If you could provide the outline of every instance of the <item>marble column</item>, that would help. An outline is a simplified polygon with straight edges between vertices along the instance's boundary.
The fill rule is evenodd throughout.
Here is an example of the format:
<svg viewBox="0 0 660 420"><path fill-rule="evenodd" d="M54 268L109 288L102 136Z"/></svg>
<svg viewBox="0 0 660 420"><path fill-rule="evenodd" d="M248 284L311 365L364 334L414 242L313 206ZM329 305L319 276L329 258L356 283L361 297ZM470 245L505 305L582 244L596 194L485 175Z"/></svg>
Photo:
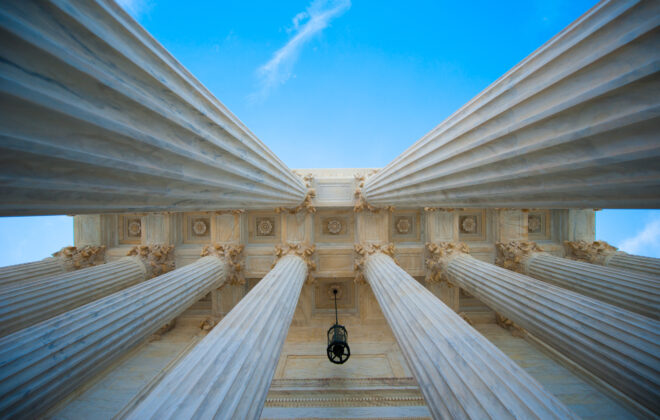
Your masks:
<svg viewBox="0 0 660 420"><path fill-rule="evenodd" d="M554 256L545 252L533 242L521 241L496 244L497 253L496 264L503 267L576 292L655 319L660 319L660 277L640 272L610 268Z"/></svg>
<svg viewBox="0 0 660 420"><path fill-rule="evenodd" d="M660 279L660 259L633 255L618 250L604 241L596 241L590 242L581 240L579 241L566 241L564 244L567 257L593 264L601 265L613 268L643 272L654 276Z"/></svg>
<svg viewBox="0 0 660 420"><path fill-rule="evenodd" d="M69 2L47 0L42 2L0 1L0 50L3 81L0 85L0 160L1 197L0 215L68 214L258 208L295 207L304 201L307 191L303 181L267 148L254 134L113 0Z"/></svg>
<svg viewBox="0 0 660 420"><path fill-rule="evenodd" d="M174 266L173 246L161 245L135 247L129 254L141 256L126 257L114 262L72 272L0 287L0 336L3 336L109 295L143 281L172 270Z"/></svg>
<svg viewBox="0 0 660 420"><path fill-rule="evenodd" d="M256 419L260 417L281 350L308 272L304 258L293 255L286 255L281 258L273 268L185 358L178 363L125 418L132 419L172 419L217 418Z"/></svg>
<svg viewBox="0 0 660 420"><path fill-rule="evenodd" d="M660 208L660 143L657 138L660 99L657 94L660 84L657 62L660 58L660 34L657 30L660 1L601 1L556 36L539 48L373 176L367 179L362 194L372 206L438 207L591 208Z"/></svg>
<svg viewBox="0 0 660 420"><path fill-rule="evenodd" d="M105 253L105 246L84 246L80 247L66 247L59 251L53 254L53 256L39 261L3 267L0 267L0 287L23 282L27 280L33 280L57 275L71 271L98 265L104 263Z"/></svg>
<svg viewBox="0 0 660 420"><path fill-rule="evenodd" d="M600 301L476 259L460 251L465 250L452 244L439 244L440 251L436 267L445 279L464 289L490 307L562 354L652 412L660 412L660 322Z"/></svg>
<svg viewBox="0 0 660 420"><path fill-rule="evenodd" d="M110 366L120 357L205 295L222 284L225 274L225 260L212 256L200 258L196 262L128 288L4 337L0 338L0 418L34 418L42 416L51 407L94 376Z"/></svg>
<svg viewBox="0 0 660 420"><path fill-rule="evenodd" d="M402 269L387 255L378 252L366 256L363 265L365 278L370 285L425 398L427 404L434 418L577 418L560 401L543 389L541 385L466 322Z"/></svg>

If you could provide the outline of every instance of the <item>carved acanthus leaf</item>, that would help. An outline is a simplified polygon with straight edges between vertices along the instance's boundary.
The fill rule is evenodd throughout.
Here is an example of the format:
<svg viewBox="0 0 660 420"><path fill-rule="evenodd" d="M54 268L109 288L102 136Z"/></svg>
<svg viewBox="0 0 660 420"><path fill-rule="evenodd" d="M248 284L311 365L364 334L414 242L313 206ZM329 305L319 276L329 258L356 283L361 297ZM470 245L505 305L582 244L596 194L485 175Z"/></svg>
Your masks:
<svg viewBox="0 0 660 420"><path fill-rule="evenodd" d="M287 255L294 255L298 256L304 260L307 266L307 276L306 283L313 283L315 279L313 273L316 269L316 264L314 260L315 245L309 245L298 243L287 243L283 245L277 245L275 248L275 260L271 267L274 267L281 258Z"/></svg>
<svg viewBox="0 0 660 420"><path fill-rule="evenodd" d="M174 245L140 245L132 248L127 254L127 256L137 256L141 259L147 271L149 278L156 277L171 271L175 268L174 253Z"/></svg>
<svg viewBox="0 0 660 420"><path fill-rule="evenodd" d="M243 272L244 265L243 262L243 255L244 245L236 245L215 243L204 247L201 253L201 257L210 256L214 256L225 260L227 271L225 284L241 285L245 283Z"/></svg>
<svg viewBox="0 0 660 420"><path fill-rule="evenodd" d="M399 264L394 257L395 251L394 243L382 244L369 244L354 244L354 250L355 254L354 265L355 276L354 281L357 283L366 283L366 279L364 275L364 269L366 260L368 256L378 253L382 253L392 258L397 265Z"/></svg>
<svg viewBox="0 0 660 420"><path fill-rule="evenodd" d="M446 273L447 266L452 259L458 256L469 253L469 248L465 243L443 242L438 243L426 243L427 256L426 260L427 272L426 281L430 283L439 283L445 281L451 286L453 286Z"/></svg>
<svg viewBox="0 0 660 420"><path fill-rule="evenodd" d="M564 244L567 258L578 260L594 264L599 264L604 265L607 258L612 255L619 252L616 248L603 241L588 242L583 240L577 241L565 241Z"/></svg>
<svg viewBox="0 0 660 420"><path fill-rule="evenodd" d="M503 316L498 313L495 313L495 318L496 324L505 329L510 330L513 336L521 337L525 336L526 331L522 328L509 319Z"/></svg>
<svg viewBox="0 0 660 420"><path fill-rule="evenodd" d="M366 200L362 192L365 183L366 177L376 173L376 171L371 171L367 176L358 174L354 175L357 184L356 189L354 192L355 201L354 206L354 212L360 212L366 210L371 211L369 212L377 213L383 210L391 212L395 210L394 206L387 206L382 208L378 208L369 204Z"/></svg>
<svg viewBox="0 0 660 420"><path fill-rule="evenodd" d="M67 271L71 271L98 265L105 263L105 246L96 246L86 245L88 246L79 247L71 246L62 248L61 250L52 254L53 257L59 258Z"/></svg>
<svg viewBox="0 0 660 420"><path fill-rule="evenodd" d="M468 316L465 312L459 312L458 315L470 325L473 326L474 324L473 322Z"/></svg>
<svg viewBox="0 0 660 420"><path fill-rule="evenodd" d="M458 211L462 211L465 209L461 208L451 208L433 207L424 207L424 211L429 212L440 211L449 212Z"/></svg>
<svg viewBox="0 0 660 420"><path fill-rule="evenodd" d="M520 273L525 274L525 260L533 254L544 252L542 248L538 246L535 242L529 241L512 241L510 242L498 242L495 244L497 253L495 263L504 268Z"/></svg>
<svg viewBox="0 0 660 420"><path fill-rule="evenodd" d="M227 210L219 210L215 211L215 214L218 215L228 214L237 215L245 213L245 210L243 209L231 209Z"/></svg>
<svg viewBox="0 0 660 420"><path fill-rule="evenodd" d="M296 214L301 211L307 211L307 213L316 213L316 208L313 204L313 200L316 196L315 189L309 187L307 193L302 203L296 207L292 208L279 207L275 208L275 213L283 213Z"/></svg>

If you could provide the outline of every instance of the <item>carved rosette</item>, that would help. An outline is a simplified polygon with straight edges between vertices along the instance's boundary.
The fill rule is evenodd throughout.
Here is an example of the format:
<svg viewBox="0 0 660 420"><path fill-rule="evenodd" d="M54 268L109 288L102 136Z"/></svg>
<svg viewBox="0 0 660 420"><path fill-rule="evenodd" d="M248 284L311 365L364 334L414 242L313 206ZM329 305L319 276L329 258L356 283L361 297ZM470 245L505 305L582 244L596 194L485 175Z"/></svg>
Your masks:
<svg viewBox="0 0 660 420"><path fill-rule="evenodd" d="M566 241L564 242L566 257L572 259L600 265L606 265L606 260L614 254L626 254L619 251L614 247L603 241L588 242L583 240L577 241Z"/></svg>
<svg viewBox="0 0 660 420"><path fill-rule="evenodd" d="M59 251L52 254L52 256L58 258L64 267L66 271L71 271L91 267L105 263L105 246L88 246L78 247L72 246L63 248Z"/></svg>
<svg viewBox="0 0 660 420"><path fill-rule="evenodd" d="M427 254L426 263L427 269L426 282L433 283L439 283L447 281L448 285L453 286L446 274L446 270L447 266L452 259L463 254L469 254L469 247L463 243L442 242L438 243L426 243Z"/></svg>
<svg viewBox="0 0 660 420"><path fill-rule="evenodd" d="M286 255L296 255L303 259L307 267L307 274L306 283L310 284L314 282L314 278L313 273L316 269L316 264L314 260L315 245L311 245L311 246L298 243L287 243L283 245L277 245L275 248L275 260L270 268L274 268L279 260Z"/></svg>
<svg viewBox="0 0 660 420"><path fill-rule="evenodd" d="M205 247L204 247L200 255L201 257L210 256L214 256L224 260L226 264L226 280L224 284L241 285L245 284L244 272L243 253L244 249L244 245L231 245L216 243Z"/></svg>
<svg viewBox="0 0 660 420"><path fill-rule="evenodd" d="M355 259L354 266L355 275L354 282L359 283L366 284L366 279L364 276L364 270L366 259L371 255L378 253L382 253L392 258L398 266L398 262L394 259L395 247L393 243L389 243L387 244L354 244Z"/></svg>
<svg viewBox="0 0 660 420"><path fill-rule="evenodd" d="M542 248L538 246L535 242L529 241L512 241L506 243L502 242L498 242L495 244L497 254L495 263L499 266L522 274L526 273L525 265L526 259L534 254L544 252Z"/></svg>
<svg viewBox="0 0 660 420"><path fill-rule="evenodd" d="M127 256L137 256L141 259L147 271L148 278L156 277L175 269L174 252L174 245L140 245L132 248L127 254Z"/></svg>

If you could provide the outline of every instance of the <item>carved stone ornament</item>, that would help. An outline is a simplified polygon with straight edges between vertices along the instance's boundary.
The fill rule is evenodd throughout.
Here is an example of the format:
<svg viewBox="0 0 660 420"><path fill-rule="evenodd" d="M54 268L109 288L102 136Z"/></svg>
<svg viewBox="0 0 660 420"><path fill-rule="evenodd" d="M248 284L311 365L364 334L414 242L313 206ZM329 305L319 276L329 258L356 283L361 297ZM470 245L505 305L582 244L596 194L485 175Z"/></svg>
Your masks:
<svg viewBox="0 0 660 420"><path fill-rule="evenodd" d="M448 285L453 286L446 273L447 266L453 258L469 253L469 248L465 243L443 242L438 243L426 243L427 257L426 259L427 273L425 281L431 283L440 283L446 281Z"/></svg>
<svg viewBox="0 0 660 420"><path fill-rule="evenodd" d="M334 301L335 295L333 291L337 290L336 298L339 300L341 299L344 293L344 288L342 284L336 283L332 283L334 284L329 285L326 291L328 299Z"/></svg>
<svg viewBox="0 0 660 420"><path fill-rule="evenodd" d="M380 212L381 210L385 210L390 212L394 212L395 208L392 206L387 206L382 208L378 208L369 204L363 195L362 190L364 186L365 182L367 176L358 174L355 174L354 177L357 183L356 191L355 189L354 194L355 199L354 208L354 212L360 212L366 210L376 213ZM377 172L373 171L368 174L369 176Z"/></svg>
<svg viewBox="0 0 660 420"><path fill-rule="evenodd" d="M312 175L310 174L303 179L307 180L308 177L310 177L308 182L306 182L308 189L307 193L302 203L296 207L292 208L279 207L275 208L275 213L283 213L296 214L301 211L307 211L307 213L316 213L316 208L313 204L313 200L316 196L315 189L311 188Z"/></svg>
<svg viewBox="0 0 660 420"><path fill-rule="evenodd" d="M473 326L474 324L473 322L468 316L465 312L459 312L458 315L465 321L470 325Z"/></svg>
<svg viewBox="0 0 660 420"><path fill-rule="evenodd" d="M192 222L192 229L193 233L197 236L204 236L207 234L208 230L209 219L199 218L197 219L193 219Z"/></svg>
<svg viewBox="0 0 660 420"><path fill-rule="evenodd" d="M509 319L503 316L498 313L495 313L495 318L496 324L505 329L509 330L513 336L520 337L525 337L526 331L522 328Z"/></svg>
<svg viewBox="0 0 660 420"><path fill-rule="evenodd" d="M529 215L528 218L528 232L531 233L537 233L541 231L542 225L542 221L540 216L536 215Z"/></svg>
<svg viewBox="0 0 660 420"><path fill-rule="evenodd" d="M335 235L339 234L342 230L342 224L340 220L336 218L332 218L327 220L327 230L330 234Z"/></svg>
<svg viewBox="0 0 660 420"><path fill-rule="evenodd" d="M398 264L398 263L394 257L395 251L394 243L389 243L387 244L354 244L355 260L354 266L355 276L354 281L357 283L366 283L366 279L364 276L364 268L366 260L369 256L379 252L389 256Z"/></svg>
<svg viewBox="0 0 660 420"><path fill-rule="evenodd" d="M475 233L477 229L477 221L475 216L462 216L460 222L460 228L461 232L466 233Z"/></svg>
<svg viewBox="0 0 660 420"><path fill-rule="evenodd" d="M128 236L133 237L140 237L141 233L141 220L139 219L131 219L130 221L129 219L127 226L127 230Z"/></svg>
<svg viewBox="0 0 660 420"><path fill-rule="evenodd" d="M176 319L172 319L172 320L163 325L163 326L150 337L150 341L157 341L161 339L163 335L164 335L173 329L176 325Z"/></svg>
<svg viewBox="0 0 660 420"><path fill-rule="evenodd" d="M52 256L58 258L63 265L66 271L71 271L98 265L105 263L105 246L92 246L88 245L79 248L74 246L66 247L63 248L59 251L52 254Z"/></svg>
<svg viewBox="0 0 660 420"><path fill-rule="evenodd" d="M241 285L245 284L244 272L243 271L244 265L243 261L244 255L243 256L244 246L242 245L230 245L215 243L216 244L205 246L202 250L200 256L214 256L225 260L227 267L226 280L224 284Z"/></svg>
<svg viewBox="0 0 660 420"><path fill-rule="evenodd" d="M565 241L564 244L567 258L595 264L605 265L607 259L616 253L625 254L616 248L603 241L588 242L583 240L577 241Z"/></svg>
<svg viewBox="0 0 660 420"><path fill-rule="evenodd" d="M283 245L277 245L275 248L275 260L272 265L273 268L280 259L287 255L294 255L298 256L304 260L307 266L307 276L306 283L314 283L314 278L313 273L316 269L316 264L314 261L315 245L306 245L298 243L287 243Z"/></svg>
<svg viewBox="0 0 660 420"><path fill-rule="evenodd" d="M507 243L499 242L495 244L497 253L495 263L502 267L525 275L525 260L533 254L544 252L535 242L529 241L512 241Z"/></svg>
<svg viewBox="0 0 660 420"><path fill-rule="evenodd" d="M173 270L175 268L174 255L174 245L140 245L132 248L127 254L127 256L136 256L142 259L142 261L147 271L149 279L150 278L156 277Z"/></svg>
<svg viewBox="0 0 660 420"><path fill-rule="evenodd" d="M275 222L273 218L256 218L256 230L257 236L274 236L274 224Z"/></svg>
<svg viewBox="0 0 660 420"><path fill-rule="evenodd" d="M411 232L412 226L412 221L410 217L399 217L395 225L396 229L399 234L407 234Z"/></svg>

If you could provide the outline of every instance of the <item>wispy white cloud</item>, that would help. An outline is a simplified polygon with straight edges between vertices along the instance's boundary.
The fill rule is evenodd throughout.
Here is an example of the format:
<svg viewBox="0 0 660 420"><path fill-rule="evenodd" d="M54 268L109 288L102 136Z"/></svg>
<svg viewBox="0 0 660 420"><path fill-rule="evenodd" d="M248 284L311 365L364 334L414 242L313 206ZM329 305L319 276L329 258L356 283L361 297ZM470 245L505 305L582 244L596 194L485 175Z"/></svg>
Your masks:
<svg viewBox="0 0 660 420"><path fill-rule="evenodd" d="M313 36L319 33L328 26L331 20L348 10L351 5L351 0L313 0L306 10L295 15L292 21L292 27L286 31L293 34L286 44L274 53L270 60L257 69L260 87L259 91L251 95L250 99L254 102L264 100L275 87L284 83L291 77L293 67L302 48Z"/></svg>
<svg viewBox="0 0 660 420"><path fill-rule="evenodd" d="M121 7L128 13L136 20L138 20L149 10L151 6L151 2L148 0L116 0L117 4Z"/></svg>
<svg viewBox="0 0 660 420"><path fill-rule="evenodd" d="M642 230L638 232L635 236L623 240L619 245L620 250L633 254L658 258L660 258L660 218L654 218L647 223Z"/></svg>

